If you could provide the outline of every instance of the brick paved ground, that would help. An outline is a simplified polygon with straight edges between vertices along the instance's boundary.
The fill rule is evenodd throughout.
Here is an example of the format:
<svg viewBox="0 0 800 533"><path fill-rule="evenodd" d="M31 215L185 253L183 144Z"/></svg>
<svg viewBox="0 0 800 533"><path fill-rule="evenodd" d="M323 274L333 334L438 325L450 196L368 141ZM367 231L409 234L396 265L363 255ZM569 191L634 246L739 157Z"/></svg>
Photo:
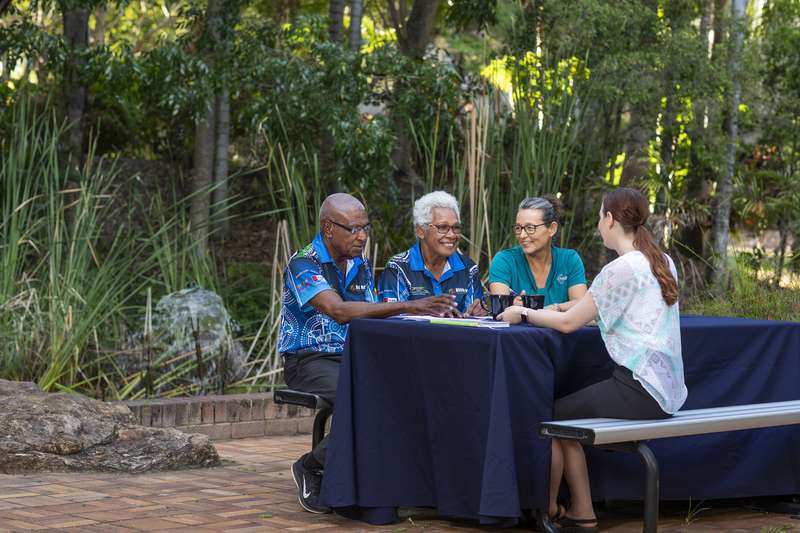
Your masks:
<svg viewBox="0 0 800 533"><path fill-rule="evenodd" d="M29 476L0 475L0 531L26 531L39 530L114 533L135 531L254 532L318 531L325 533L360 531L395 533L414 533L490 531L486 528L458 527L445 520L436 520L429 513L410 511L411 516L392 526L372 527L331 515L315 515L303 512L297 503L295 487L288 472L291 462L308 447L309 436L246 439L215 444L227 463L221 468L141 475L78 474L48 474ZM798 531L800 523L782 515L763 514L732 508L701 511L690 525L686 526L686 504L666 506L662 514L661 531L723 532L755 531L765 533ZM640 508L616 506L614 511L601 515L603 530L619 533L641 532Z"/></svg>

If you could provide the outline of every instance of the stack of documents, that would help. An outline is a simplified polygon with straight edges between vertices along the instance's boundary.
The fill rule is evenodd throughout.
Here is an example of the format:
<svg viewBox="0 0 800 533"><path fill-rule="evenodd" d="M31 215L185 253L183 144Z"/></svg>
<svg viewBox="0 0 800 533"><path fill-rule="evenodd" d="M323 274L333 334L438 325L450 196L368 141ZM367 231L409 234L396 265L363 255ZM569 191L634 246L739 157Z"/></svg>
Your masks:
<svg viewBox="0 0 800 533"><path fill-rule="evenodd" d="M451 318L420 315L401 315L394 317L405 320L422 321L434 324L439 324L472 327L501 328L510 326L508 323L494 320L490 317Z"/></svg>

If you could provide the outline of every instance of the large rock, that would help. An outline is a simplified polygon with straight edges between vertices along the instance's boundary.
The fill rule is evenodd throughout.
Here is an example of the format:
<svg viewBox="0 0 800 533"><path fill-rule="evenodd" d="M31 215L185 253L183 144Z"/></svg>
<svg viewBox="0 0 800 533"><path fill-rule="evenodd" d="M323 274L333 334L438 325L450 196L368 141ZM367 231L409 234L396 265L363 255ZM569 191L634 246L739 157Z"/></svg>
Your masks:
<svg viewBox="0 0 800 533"><path fill-rule="evenodd" d="M75 394L59 393L44 393L34 383L0 380L0 473L25 473L47 471L80 471L91 470L139 473L144 471L213 466L220 464L219 456L207 436L197 434L186 434L171 428L150 428L136 425L129 409L122 405L105 403Z"/></svg>
<svg viewBox="0 0 800 533"><path fill-rule="evenodd" d="M149 365L153 376L153 395L162 395L171 389L192 387L199 393L224 391L225 386L244 377L247 354L239 342L233 338L238 327L232 320L220 296L209 290L198 288L190 288L168 294L159 300L153 310L152 321L152 331L148 339L141 332L132 338L129 352L118 357L117 363L129 375L147 370ZM170 375L159 385L156 376ZM149 352L151 361L146 357Z"/></svg>

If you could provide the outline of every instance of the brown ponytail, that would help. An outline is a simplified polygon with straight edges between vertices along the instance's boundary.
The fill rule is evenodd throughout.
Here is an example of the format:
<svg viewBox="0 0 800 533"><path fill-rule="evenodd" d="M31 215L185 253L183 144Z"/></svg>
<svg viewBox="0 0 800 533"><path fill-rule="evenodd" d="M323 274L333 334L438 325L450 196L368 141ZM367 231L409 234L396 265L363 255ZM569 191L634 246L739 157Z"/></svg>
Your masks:
<svg viewBox="0 0 800 533"><path fill-rule="evenodd" d="M673 305L678 299L678 289L677 282L671 272L665 255L645 225L646 220L649 216L649 206L646 196L636 189L622 187L613 190L606 194L603 200L603 213L611 212L615 221L619 222L623 227L626 233L635 232L633 244L636 249L645 255L649 262L652 272L659 284L664 301L669 305Z"/></svg>

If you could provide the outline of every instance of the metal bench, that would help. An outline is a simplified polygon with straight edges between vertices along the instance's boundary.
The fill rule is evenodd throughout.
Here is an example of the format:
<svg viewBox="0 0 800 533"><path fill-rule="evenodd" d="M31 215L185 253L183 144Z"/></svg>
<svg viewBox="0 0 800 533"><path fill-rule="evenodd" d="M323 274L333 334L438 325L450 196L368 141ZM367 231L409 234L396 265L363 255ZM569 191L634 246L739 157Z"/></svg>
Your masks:
<svg viewBox="0 0 800 533"><path fill-rule="evenodd" d="M670 418L658 420L629 420L600 418L568 420L540 423L540 435L544 437L575 440L583 444L619 451L637 453L646 467L646 485L644 505L644 533L653 533L657 531L659 500L659 476L657 460L651 450L643 441L663 438L687 436L729 431L774 427L800 423L800 400L681 411Z"/></svg>
<svg viewBox="0 0 800 533"><path fill-rule="evenodd" d="M282 389L274 391L273 399L276 404L282 404L295 405L312 409L317 411L314 419L312 435L312 450L324 437L326 424L332 413L332 407L330 403L321 397L315 394L302 392L288 389Z"/></svg>

